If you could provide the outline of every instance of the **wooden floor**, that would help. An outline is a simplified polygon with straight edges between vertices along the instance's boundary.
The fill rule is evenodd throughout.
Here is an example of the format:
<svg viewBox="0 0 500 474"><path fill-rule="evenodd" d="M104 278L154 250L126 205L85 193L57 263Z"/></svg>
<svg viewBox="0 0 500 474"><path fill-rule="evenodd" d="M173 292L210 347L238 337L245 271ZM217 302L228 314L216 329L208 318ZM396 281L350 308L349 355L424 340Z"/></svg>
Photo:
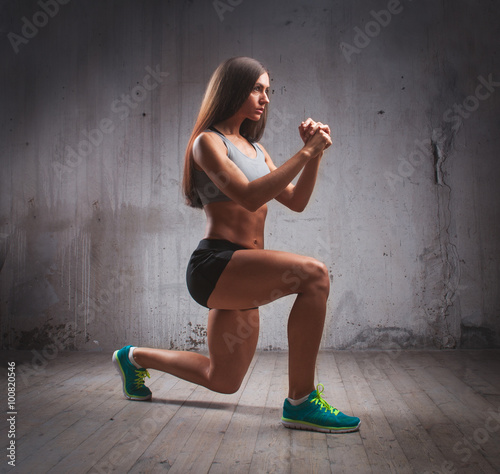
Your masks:
<svg viewBox="0 0 500 474"><path fill-rule="evenodd" d="M281 407L287 392L287 354L282 352L261 352L256 355L241 389L234 395L221 395L153 370L148 385L153 391L153 402L129 402L122 397L119 377L111 363L111 354L89 353L38 354L16 352L2 355L2 386L6 386L6 361L16 361L16 468L9 468L4 453L1 458L0 472L41 473L206 473L420 473L500 473L500 351L359 351L320 352L316 379L324 384L326 400L348 414L359 416L362 421L360 432L347 434L325 434L285 429L280 423ZM3 453L8 443L8 429L4 421L0 434Z"/></svg>

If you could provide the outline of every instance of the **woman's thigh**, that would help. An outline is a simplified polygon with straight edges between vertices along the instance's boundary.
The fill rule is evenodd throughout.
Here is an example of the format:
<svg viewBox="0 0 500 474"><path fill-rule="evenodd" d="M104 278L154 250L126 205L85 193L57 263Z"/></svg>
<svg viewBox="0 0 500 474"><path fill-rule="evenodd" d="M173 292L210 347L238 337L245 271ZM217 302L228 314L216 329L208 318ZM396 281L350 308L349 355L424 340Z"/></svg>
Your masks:
<svg viewBox="0 0 500 474"><path fill-rule="evenodd" d="M328 271L324 265L313 258L280 251L257 250L239 250L235 252L219 279L208 301L209 307L224 309L244 309L262 306L284 296L301 292L306 286L314 282L328 287Z"/></svg>

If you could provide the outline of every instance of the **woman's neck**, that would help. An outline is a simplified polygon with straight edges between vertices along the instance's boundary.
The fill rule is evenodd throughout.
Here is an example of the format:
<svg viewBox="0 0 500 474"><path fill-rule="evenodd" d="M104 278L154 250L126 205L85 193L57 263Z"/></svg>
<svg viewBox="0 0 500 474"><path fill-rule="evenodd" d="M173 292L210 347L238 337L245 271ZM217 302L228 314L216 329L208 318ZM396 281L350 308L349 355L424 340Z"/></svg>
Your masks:
<svg viewBox="0 0 500 474"><path fill-rule="evenodd" d="M213 125L219 131L225 135L230 136L236 136L241 137L240 132L240 128L243 121L240 117L234 116Z"/></svg>

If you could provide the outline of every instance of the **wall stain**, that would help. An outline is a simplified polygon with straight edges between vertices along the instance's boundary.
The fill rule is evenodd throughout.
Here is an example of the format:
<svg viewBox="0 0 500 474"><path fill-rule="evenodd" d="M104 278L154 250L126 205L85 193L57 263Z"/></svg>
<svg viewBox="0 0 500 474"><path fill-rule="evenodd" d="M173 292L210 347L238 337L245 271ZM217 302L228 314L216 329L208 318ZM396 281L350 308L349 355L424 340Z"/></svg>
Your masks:
<svg viewBox="0 0 500 474"><path fill-rule="evenodd" d="M499 336L494 330L486 327L471 326L463 325L462 323L461 328L460 349L475 349L479 348L484 349L491 349L498 348L496 341L498 340Z"/></svg>
<svg viewBox="0 0 500 474"><path fill-rule="evenodd" d="M55 344L59 349L68 350L76 350L75 341L76 333L72 327L66 324L61 324L53 325L48 322L39 327L35 327L30 330L11 331L3 334L2 349L30 350L35 349L43 349Z"/></svg>
<svg viewBox="0 0 500 474"><path fill-rule="evenodd" d="M188 350L197 350L205 346L206 344L207 331L206 327L201 324L194 325L189 321L187 325L191 333L185 341L188 346L185 348Z"/></svg>
<svg viewBox="0 0 500 474"><path fill-rule="evenodd" d="M415 335L413 331L405 328L393 327L369 327L359 332L350 342L338 347L342 350L366 349L393 350L406 349L423 346L423 337Z"/></svg>

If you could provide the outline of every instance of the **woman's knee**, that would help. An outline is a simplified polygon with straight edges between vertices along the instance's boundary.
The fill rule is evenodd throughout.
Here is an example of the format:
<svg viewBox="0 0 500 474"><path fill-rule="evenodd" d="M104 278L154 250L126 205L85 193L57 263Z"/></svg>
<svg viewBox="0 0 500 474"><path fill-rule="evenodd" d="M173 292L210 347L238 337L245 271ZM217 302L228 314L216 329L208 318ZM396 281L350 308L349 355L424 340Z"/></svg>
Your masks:
<svg viewBox="0 0 500 474"><path fill-rule="evenodd" d="M330 287L330 277L328 267L322 262L313 258L309 258L305 263L302 269L303 273L302 275L303 281L303 289L306 290L313 291L328 295Z"/></svg>
<svg viewBox="0 0 500 474"><path fill-rule="evenodd" d="M241 386L244 377L221 377L223 378L213 380L210 388L215 391L219 393L226 394L232 394L238 391Z"/></svg>

